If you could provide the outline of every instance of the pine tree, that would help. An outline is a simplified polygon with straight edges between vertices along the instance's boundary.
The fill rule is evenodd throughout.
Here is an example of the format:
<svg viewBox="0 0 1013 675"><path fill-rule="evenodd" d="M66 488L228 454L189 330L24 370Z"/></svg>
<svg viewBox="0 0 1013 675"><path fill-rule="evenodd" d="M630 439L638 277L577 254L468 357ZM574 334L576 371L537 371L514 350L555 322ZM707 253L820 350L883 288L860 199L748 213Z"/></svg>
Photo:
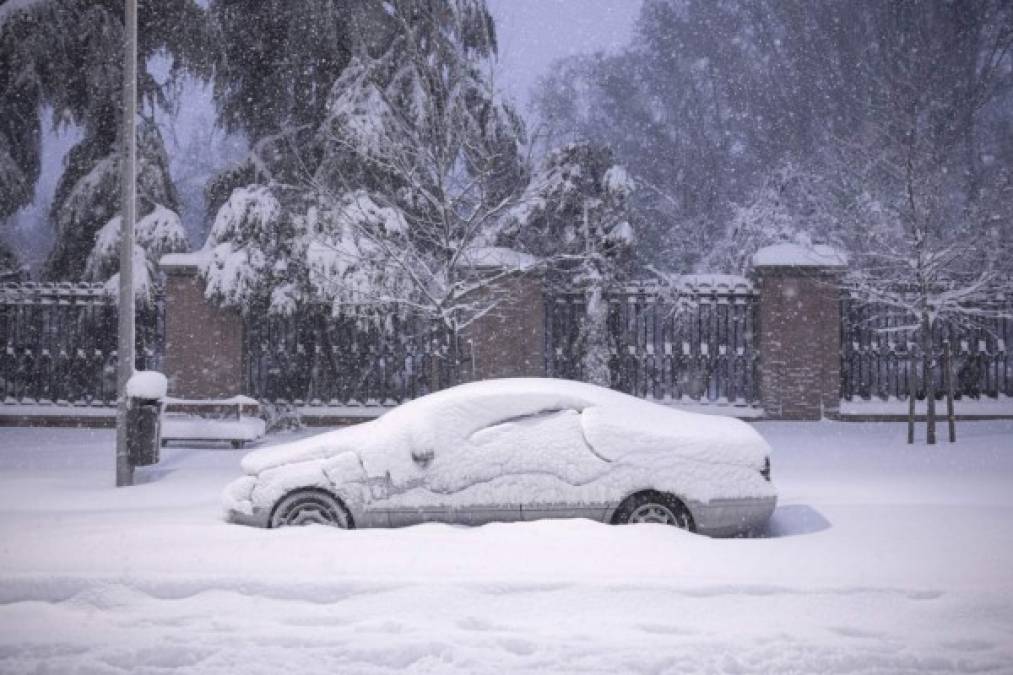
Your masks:
<svg viewBox="0 0 1013 675"><path fill-rule="evenodd" d="M586 300L586 314L581 333L581 344L585 380L605 386L610 384L610 349L607 329L608 311L608 295L627 277L635 239L627 206L635 187L625 168L617 164L608 148L585 142L568 144L549 153L517 204L510 212L499 234L501 241L536 255L548 263L550 285L583 289Z"/></svg>
<svg viewBox="0 0 1013 675"><path fill-rule="evenodd" d="M169 253L185 252L189 247L185 231L176 213L156 203L153 210L135 223L134 264L133 268L135 292L139 298L145 301L152 300L151 290L158 275L158 263L162 256ZM99 230L95 245L86 262L84 275L87 280L105 282L111 293L118 289L122 219L118 214Z"/></svg>
<svg viewBox="0 0 1013 675"><path fill-rule="evenodd" d="M318 127L289 134L288 147L298 148L298 165L293 167L281 154L264 152L276 139L267 135L248 165L261 180L232 190L216 221L208 246L215 253L206 270L212 297L240 306L254 298L267 299L274 311L290 311L314 299L332 301L338 309L399 305L436 317L454 333L483 310L477 289L489 287L488 277L479 278L469 261L469 253L517 195L525 177L519 154L523 131L519 118L493 95L482 69L495 47L491 19L481 0L407 1L390 3L354 49L355 55L333 83Z"/></svg>
<svg viewBox="0 0 1013 675"><path fill-rule="evenodd" d="M99 139L87 137L70 151L50 209L50 216L56 228L57 238L46 265L47 276L54 279L79 279L84 278L87 258L97 242L99 233L119 213L120 157L115 145L111 147ZM160 134L154 124L147 122L138 126L138 157L137 174L138 214L141 219L159 206L178 211L178 201L168 168L168 164Z"/></svg>
<svg viewBox="0 0 1013 675"><path fill-rule="evenodd" d="M211 217L228 201L233 190L255 184L281 183L294 184L306 166L316 163L315 131L324 120L326 104L333 84L351 59L354 40L369 40L377 13L385 16L381 4L362 0L326 0L245 2L241 0L212 0L208 10L218 48L215 53L214 94L219 122L227 132L243 133L251 149L246 157L218 174L205 189Z"/></svg>
<svg viewBox="0 0 1013 675"><path fill-rule="evenodd" d="M8 216L31 200L38 174L41 137L39 123L42 106L52 107L57 123L73 123L83 129L84 139L69 153L50 213L58 240L44 270L50 279L80 279L97 234L119 207L116 185L122 75L123 4L114 0L39 0L11 13L0 26L0 171L4 177L0 191L0 217ZM192 0L153 0L139 4L139 62L144 65L154 54L165 51L173 56L171 77L186 72L205 72L206 31L203 10ZM165 90L142 67L137 88L147 114L138 147L142 167L139 188L141 216L157 204L176 209L176 196L170 180L163 144L154 121L154 111L167 102Z"/></svg>

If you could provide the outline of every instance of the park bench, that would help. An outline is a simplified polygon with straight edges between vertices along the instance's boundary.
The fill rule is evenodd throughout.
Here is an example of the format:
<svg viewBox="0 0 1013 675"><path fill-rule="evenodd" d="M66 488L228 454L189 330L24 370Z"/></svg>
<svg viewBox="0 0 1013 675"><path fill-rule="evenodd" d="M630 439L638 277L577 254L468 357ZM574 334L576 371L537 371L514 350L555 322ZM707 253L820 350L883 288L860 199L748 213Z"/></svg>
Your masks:
<svg viewBox="0 0 1013 675"><path fill-rule="evenodd" d="M163 446L172 441L227 442L234 448L240 448L263 437L265 430L265 422L260 415L260 404L255 400L245 396L236 396L226 399L186 399L166 398L161 417L161 437Z"/></svg>

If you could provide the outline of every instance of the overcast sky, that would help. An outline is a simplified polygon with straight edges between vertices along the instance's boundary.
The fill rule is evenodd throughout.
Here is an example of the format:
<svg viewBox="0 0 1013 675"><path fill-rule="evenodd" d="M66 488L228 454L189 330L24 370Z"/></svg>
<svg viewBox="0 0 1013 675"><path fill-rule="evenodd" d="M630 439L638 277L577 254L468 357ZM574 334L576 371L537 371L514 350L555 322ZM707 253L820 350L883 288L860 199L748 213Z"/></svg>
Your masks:
<svg viewBox="0 0 1013 675"><path fill-rule="evenodd" d="M531 88L556 59L574 54L616 50L630 41L642 0L486 0L495 18L499 45L499 62L496 75L497 84L526 112Z"/></svg>

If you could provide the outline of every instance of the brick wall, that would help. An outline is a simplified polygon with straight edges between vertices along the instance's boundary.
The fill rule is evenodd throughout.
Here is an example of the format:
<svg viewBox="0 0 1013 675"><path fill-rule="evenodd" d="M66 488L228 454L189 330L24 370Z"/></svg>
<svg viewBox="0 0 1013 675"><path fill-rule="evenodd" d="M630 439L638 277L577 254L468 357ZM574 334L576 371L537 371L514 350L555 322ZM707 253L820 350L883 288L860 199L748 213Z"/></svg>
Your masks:
<svg viewBox="0 0 1013 675"><path fill-rule="evenodd" d="M493 295L498 299L496 307L470 325L464 332L464 337L471 341L471 351L474 363L473 379L485 379L505 377L543 377L545 373L545 314L541 276L532 274L505 278L486 292L486 296Z"/></svg>
<svg viewBox="0 0 1013 675"><path fill-rule="evenodd" d="M216 307L205 300L203 281L198 277L196 267L184 264L168 266L163 263L163 269L167 274L165 292L166 312L165 316L166 350L164 369L169 381L170 395L183 398L217 398L241 394L243 378L243 323L238 313Z"/></svg>
<svg viewBox="0 0 1013 675"><path fill-rule="evenodd" d="M756 340L759 357L760 401L768 417L776 419L816 419L838 410L840 393L840 307L838 295L840 268L768 266L754 268L759 299ZM238 313L213 306L205 300L195 265L179 261L170 266L162 263L167 274L166 297L166 369L172 395L190 398L223 397L243 393L243 322ZM471 379L545 376L545 309L541 277L536 274L504 278L484 292L497 298L497 306L464 330L464 338L469 340L474 367Z"/></svg>
<svg viewBox="0 0 1013 675"><path fill-rule="evenodd" d="M839 269L788 267L760 267L755 270L760 300L758 314L758 348L760 356L760 399L767 416L777 419L819 419L826 413L836 412L839 407L840 373L840 338Z"/></svg>

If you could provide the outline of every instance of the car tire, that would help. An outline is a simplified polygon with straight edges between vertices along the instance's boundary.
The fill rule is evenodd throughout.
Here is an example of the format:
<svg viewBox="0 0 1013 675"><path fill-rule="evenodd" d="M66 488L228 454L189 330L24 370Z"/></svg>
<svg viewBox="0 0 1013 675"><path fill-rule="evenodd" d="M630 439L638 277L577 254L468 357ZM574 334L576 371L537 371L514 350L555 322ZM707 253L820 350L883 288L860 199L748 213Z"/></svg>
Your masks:
<svg viewBox="0 0 1013 675"><path fill-rule="evenodd" d="M630 496L621 503L614 513L612 520L612 524L628 524L651 523L667 524L690 531L696 531L690 512L680 500L671 494L655 491L644 491Z"/></svg>
<svg viewBox="0 0 1013 675"><path fill-rule="evenodd" d="M290 493L280 500L272 511L269 526L273 528L317 524L346 529L352 529L353 525L351 517L340 501L322 490L304 489Z"/></svg>

